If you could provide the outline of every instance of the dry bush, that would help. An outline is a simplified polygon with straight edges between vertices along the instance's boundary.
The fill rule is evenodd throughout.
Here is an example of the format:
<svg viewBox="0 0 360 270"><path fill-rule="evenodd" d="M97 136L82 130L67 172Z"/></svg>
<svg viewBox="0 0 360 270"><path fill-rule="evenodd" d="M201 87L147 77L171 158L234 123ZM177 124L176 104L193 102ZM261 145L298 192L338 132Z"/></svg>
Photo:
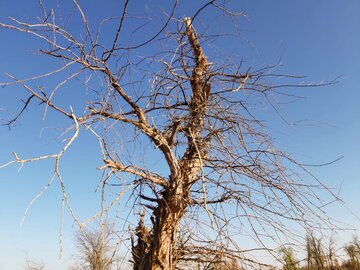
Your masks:
<svg viewBox="0 0 360 270"><path fill-rule="evenodd" d="M345 264L349 269L358 270L360 269L360 243L359 239L355 236L354 235L352 242L351 242L344 247L344 249L348 257L348 259L345 263Z"/></svg>
<svg viewBox="0 0 360 270"><path fill-rule="evenodd" d="M26 262L25 268L23 269L28 270L45 270L46 268L45 269L45 264L42 262L37 262L33 260L27 259Z"/></svg>
<svg viewBox="0 0 360 270"><path fill-rule="evenodd" d="M116 239L116 235L114 231L110 226L106 225L100 225L97 229L81 228L78 232L76 236L76 245L78 249L80 262L81 266L77 266L78 269L89 270L108 270L113 269L114 264L116 259L117 249Z"/></svg>

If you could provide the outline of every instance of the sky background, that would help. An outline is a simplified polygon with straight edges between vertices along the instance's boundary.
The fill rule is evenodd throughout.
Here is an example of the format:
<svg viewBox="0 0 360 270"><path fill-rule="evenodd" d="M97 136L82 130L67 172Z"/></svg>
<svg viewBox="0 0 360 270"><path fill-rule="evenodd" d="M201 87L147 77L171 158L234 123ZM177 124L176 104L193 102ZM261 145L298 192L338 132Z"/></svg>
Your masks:
<svg viewBox="0 0 360 270"><path fill-rule="evenodd" d="M296 1L282 0L264 1L232 1L231 7L246 13L248 19L242 19L237 23L238 43L218 42L217 46L226 53L232 52L243 57L250 63L259 66L281 62L280 72L307 76L304 81L309 82L328 81L341 76L337 84L325 87L300 90L288 89L306 98L294 103L280 105L279 110L285 121L265 106L258 116L265 120L277 146L289 152L303 164L322 164L343 157L340 161L328 166L310 168L326 184L340 191L340 195L355 215L360 216L360 202L359 198L360 183L357 170L360 165L360 123L359 119L360 111L360 2L356 0L310 0ZM22 169L16 164L0 170L0 270L22 269L26 258L42 261L51 269L64 269L74 253L73 239L74 233L71 218L66 212L64 227L64 259L58 263L61 195L57 182L29 209L24 225L19 226L28 204L50 179L53 166L52 160L24 165ZM10 130L5 126L0 127L0 166L11 160L13 150L24 158L59 151L63 138L57 138L63 128L69 123L51 112L43 119L43 111L34 105ZM84 133L63 161L62 172L68 186L68 195L81 220L88 217L99 209L98 199L100 195L95 192L100 175L96 168L101 161L95 140ZM52 68L53 64L34 52L42 46L38 41L25 35L0 29L0 82L8 80L3 73L8 72L20 78L30 77ZM0 4L0 22L8 22L8 16L31 21L42 13L36 1L2 0ZM117 1L93 1L84 2L84 8L92 22L121 13ZM13 113L19 108L19 98L23 97L20 87L7 87L0 89L0 119L3 124L9 117L8 110ZM169 11L169 1L139 1L130 2L130 11L143 10L153 16L159 11L159 7ZM229 24L205 11L199 18L198 27L209 27L210 32L225 31ZM331 216L342 221L350 228L359 229L359 221L341 207L331 205L328 209ZM203 1L183 0L176 12L175 17L192 16ZM135 40L156 29L156 21L135 37ZM338 236L340 242L349 240L353 231L348 231ZM72 1L60 1L64 12L71 10ZM79 92L75 98L79 101L87 97ZM47 6L56 5L56 1L44 1ZM71 26L73 31L77 30L77 24Z"/></svg>

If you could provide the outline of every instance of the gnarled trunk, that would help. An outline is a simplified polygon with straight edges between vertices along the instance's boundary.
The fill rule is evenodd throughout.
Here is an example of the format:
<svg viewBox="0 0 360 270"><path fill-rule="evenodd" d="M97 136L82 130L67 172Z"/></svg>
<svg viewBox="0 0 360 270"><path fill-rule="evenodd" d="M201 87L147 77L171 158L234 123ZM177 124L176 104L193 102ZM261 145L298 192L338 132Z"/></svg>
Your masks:
<svg viewBox="0 0 360 270"><path fill-rule="evenodd" d="M177 262L177 241L178 227L180 220L184 213L184 209L174 209L170 206L166 206L164 202L162 209L159 209L159 214L156 219L156 223L154 226L154 232L152 247L152 258L151 262L152 268L150 269L163 270L167 269L171 270L175 269L175 266Z"/></svg>
<svg viewBox="0 0 360 270"><path fill-rule="evenodd" d="M177 187L170 192L165 194L163 199L154 211L152 219L153 223L153 228L151 232L144 226L143 217L140 221L137 230L137 245L133 246L134 270L171 270L175 269L178 257L177 254L177 240L179 223L184 214L186 206L182 190Z"/></svg>

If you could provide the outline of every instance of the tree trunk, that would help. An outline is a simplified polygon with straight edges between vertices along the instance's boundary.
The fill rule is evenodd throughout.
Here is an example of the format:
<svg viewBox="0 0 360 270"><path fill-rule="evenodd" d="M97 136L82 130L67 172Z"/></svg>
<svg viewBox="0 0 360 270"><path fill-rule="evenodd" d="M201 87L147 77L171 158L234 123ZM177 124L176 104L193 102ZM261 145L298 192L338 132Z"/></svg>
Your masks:
<svg viewBox="0 0 360 270"><path fill-rule="evenodd" d="M181 217L183 216L184 210L180 208L176 209L171 206L166 206L165 202L159 210L159 214L156 219L156 223L154 226L154 231L152 247L152 259L151 263L152 267L151 270L164 270L166 269L171 270L175 269L175 267L177 260L177 246L176 248L178 233L178 227Z"/></svg>
<svg viewBox="0 0 360 270"><path fill-rule="evenodd" d="M186 201L182 187L178 186L169 192L164 192L163 196L163 200L160 201L152 216L153 227L151 232L145 228L142 217L137 230L137 245L133 246L134 270L174 270L177 262L177 246L178 229L179 223L184 214L186 206Z"/></svg>

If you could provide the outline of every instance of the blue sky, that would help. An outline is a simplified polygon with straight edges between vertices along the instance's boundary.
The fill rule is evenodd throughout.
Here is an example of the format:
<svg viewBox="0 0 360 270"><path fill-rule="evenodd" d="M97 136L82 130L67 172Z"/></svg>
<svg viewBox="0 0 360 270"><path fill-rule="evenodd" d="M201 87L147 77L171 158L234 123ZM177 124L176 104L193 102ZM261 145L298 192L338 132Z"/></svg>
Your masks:
<svg viewBox="0 0 360 270"><path fill-rule="evenodd" d="M232 1L231 7L247 13L247 19L241 19L237 25L238 36L230 42L216 42L219 49L225 53L229 52L245 58L249 63L259 66L281 62L282 66L277 70L283 73L305 75L305 82L328 80L341 76L337 84L321 88L289 89L289 92L306 97L294 103L279 105L279 110L286 122L265 105L258 115L265 120L277 145L293 155L301 162L308 164L326 163L344 156L340 161L328 166L310 168L327 185L341 190L340 195L351 210L360 217L360 202L358 195L360 184L357 169L360 164L359 152L360 116L360 2L356 0L320 1L309 0L299 1L280 0L268 1L250 1ZM53 167L53 162L43 161L25 165L21 170L17 164L0 170L0 218L0 269L22 269L26 257L45 262L52 269L65 269L66 262L73 254L73 224L67 212L64 227L64 260L58 263L61 194L57 182L29 210L24 226L19 226L27 205L49 180ZM6 127L0 128L0 165L12 159L11 153L15 151L23 158L60 151L63 138L57 138L68 122L51 111L43 121L43 110L35 105L10 130ZM62 165L63 176L66 180L69 196L81 219L88 217L99 209L98 201L100 194L94 192L101 174L95 168L102 164L95 139L84 132L74 146L74 150L64 157ZM41 44L28 36L0 29L0 81L8 80L3 72L9 72L21 78L38 74L53 67L53 63L35 53ZM41 14L37 1L3 0L0 4L0 21L7 22L7 16L29 20ZM117 1L96 1L92 0L83 5L94 26L100 19L118 14L119 8ZM5 109L15 112L23 95L19 87L7 87L0 90L0 118L3 123L9 116ZM222 21L221 17L211 18L213 14L204 12L199 18L198 29L208 27L210 32L226 31L230 26L230 21ZM138 8L154 15L160 8L169 10L169 1L141 1L129 5L134 14ZM333 205L327 209L332 216L348 224L352 228L359 229L359 221L341 208ZM202 1L183 0L176 13L176 17L192 16ZM133 38L138 39L156 30L159 22L155 21ZM61 3L64 14L72 6L71 1L66 0ZM76 95L76 102L87 97L80 90ZM340 237L348 240L352 232L346 232ZM56 1L45 1L46 6L56 6ZM73 31L80 30L76 24L71 26ZM105 33L111 33L111 29L105 29ZM41 81L44 85L53 81ZM65 99L64 104L73 102Z"/></svg>

